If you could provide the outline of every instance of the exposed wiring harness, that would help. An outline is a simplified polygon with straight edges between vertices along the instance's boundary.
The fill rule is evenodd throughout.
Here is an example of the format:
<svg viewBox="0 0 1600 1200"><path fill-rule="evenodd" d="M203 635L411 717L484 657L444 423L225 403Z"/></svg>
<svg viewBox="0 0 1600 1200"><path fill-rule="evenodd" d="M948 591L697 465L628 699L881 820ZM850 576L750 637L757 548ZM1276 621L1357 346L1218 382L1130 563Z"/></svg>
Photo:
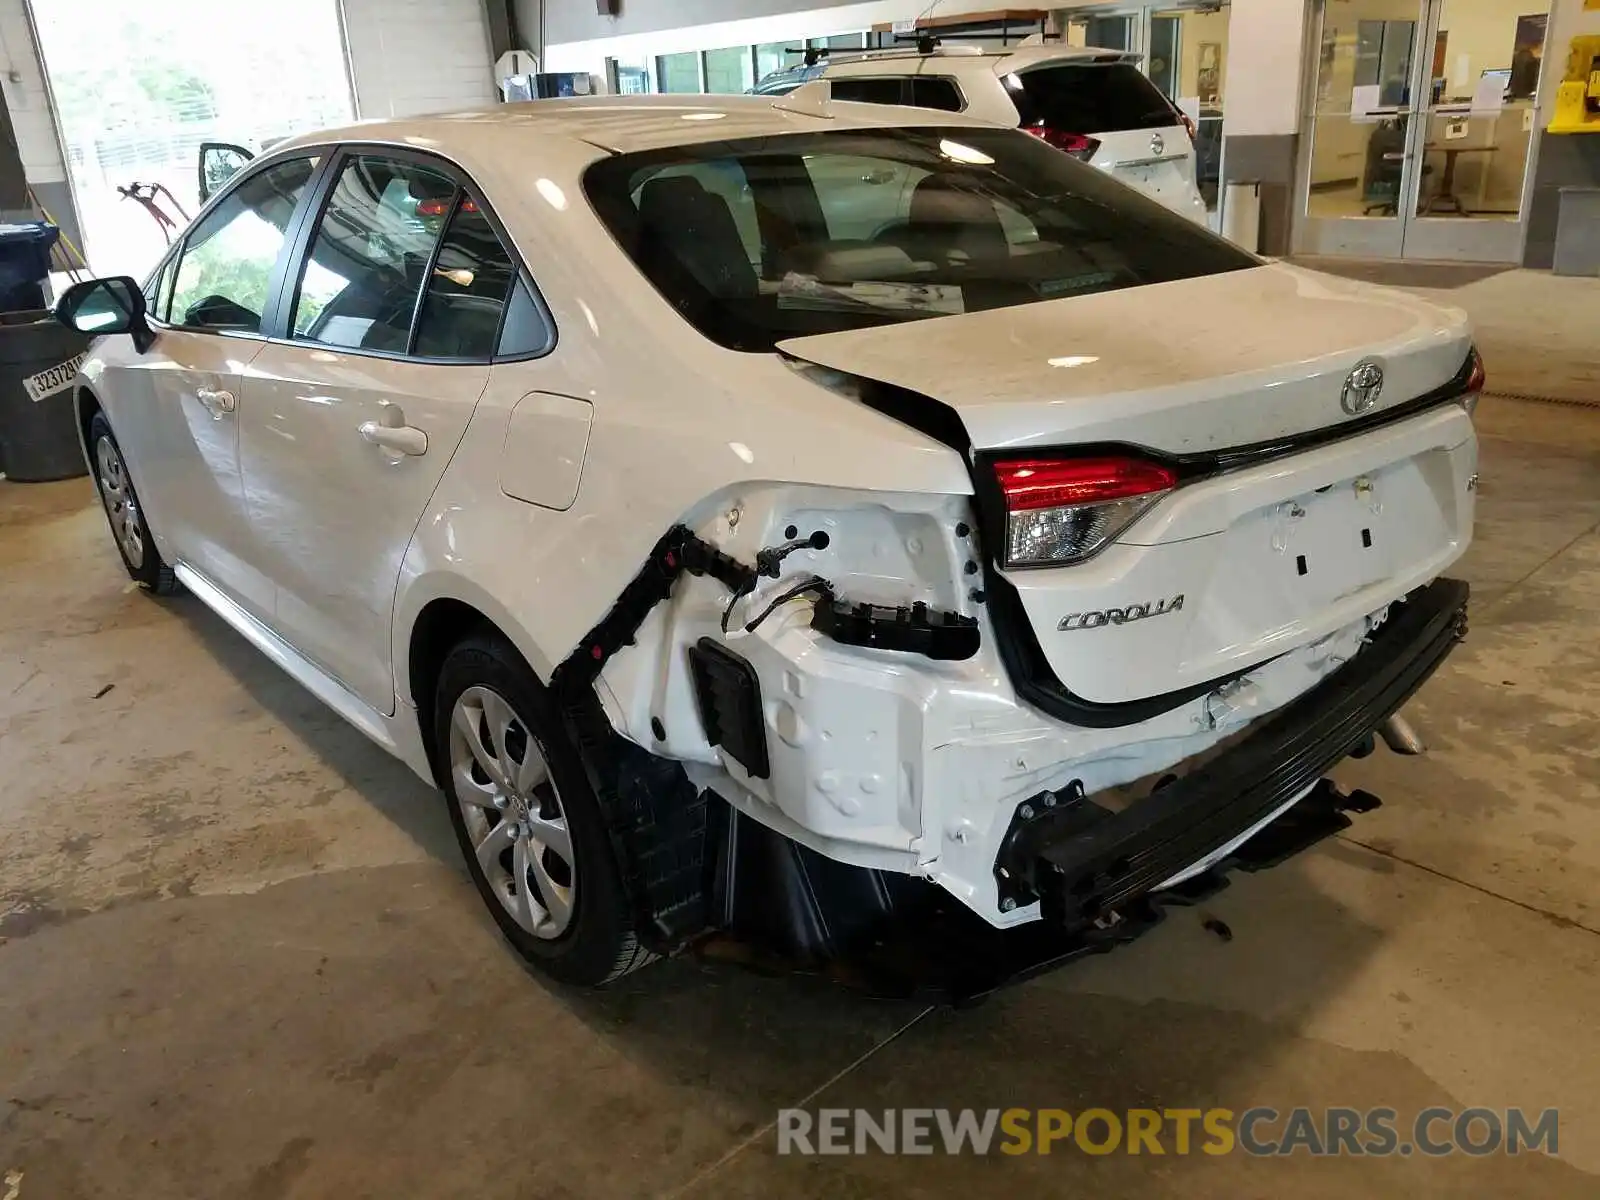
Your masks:
<svg viewBox="0 0 1600 1200"><path fill-rule="evenodd" d="M774 546L763 549L757 553L755 574L734 590L721 618L721 632L729 634L732 614L741 601L752 594L760 578L779 579L782 561L801 549L824 550L830 543L829 535L825 531L819 530L804 538L794 538ZM813 578L786 592L773 601L753 620L744 626L745 632L752 632L782 604L812 591L829 598L833 596L832 585L819 577Z"/></svg>
<svg viewBox="0 0 1600 1200"><path fill-rule="evenodd" d="M774 599L754 618L743 626L745 633L754 632L777 609L784 604L808 593L815 593L823 600L831 600L834 596L832 585L826 580L815 576L784 591ZM724 613L724 632L727 632L726 623L728 614Z"/></svg>

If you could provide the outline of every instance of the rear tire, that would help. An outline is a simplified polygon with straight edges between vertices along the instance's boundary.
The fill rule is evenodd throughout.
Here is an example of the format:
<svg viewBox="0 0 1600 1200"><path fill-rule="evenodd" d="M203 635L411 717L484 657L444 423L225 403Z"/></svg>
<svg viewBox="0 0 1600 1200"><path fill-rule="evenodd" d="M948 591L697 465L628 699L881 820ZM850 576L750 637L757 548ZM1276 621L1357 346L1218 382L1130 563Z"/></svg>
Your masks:
<svg viewBox="0 0 1600 1200"><path fill-rule="evenodd" d="M434 700L435 744L452 824L474 883L505 937L524 959L554 979L575 985L600 986L648 963L655 957L640 945L606 825L580 755L569 739L554 700L512 646L497 634L472 635L453 649L442 666Z"/></svg>
<svg viewBox="0 0 1600 1200"><path fill-rule="evenodd" d="M113 538L130 577L148 591L162 595L174 593L179 585L175 574L159 553L118 443L104 414L96 411L90 422L88 434L89 465Z"/></svg>

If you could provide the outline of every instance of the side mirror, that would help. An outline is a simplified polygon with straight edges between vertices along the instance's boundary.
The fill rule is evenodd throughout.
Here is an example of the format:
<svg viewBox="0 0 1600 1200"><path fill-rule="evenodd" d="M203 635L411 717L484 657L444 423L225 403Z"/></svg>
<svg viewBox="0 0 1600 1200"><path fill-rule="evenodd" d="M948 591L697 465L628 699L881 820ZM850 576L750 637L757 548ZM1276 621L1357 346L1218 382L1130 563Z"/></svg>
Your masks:
<svg viewBox="0 0 1600 1200"><path fill-rule="evenodd" d="M225 183L242 169L254 156L247 148L233 144L210 142L202 142L198 152L198 192L202 205Z"/></svg>
<svg viewBox="0 0 1600 1200"><path fill-rule="evenodd" d="M60 323L80 333L95 336L127 333L131 335L137 350L143 354L153 343L156 335L147 322L145 297L138 283L128 275L90 280L74 285L65 292L56 306L54 314Z"/></svg>

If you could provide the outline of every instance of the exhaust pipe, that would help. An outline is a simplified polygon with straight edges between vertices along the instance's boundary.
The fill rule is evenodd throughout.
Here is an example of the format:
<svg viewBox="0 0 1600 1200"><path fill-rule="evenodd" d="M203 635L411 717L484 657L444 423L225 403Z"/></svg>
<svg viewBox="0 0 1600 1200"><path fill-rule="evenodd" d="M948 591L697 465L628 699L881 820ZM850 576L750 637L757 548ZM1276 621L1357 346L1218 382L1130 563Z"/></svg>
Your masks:
<svg viewBox="0 0 1600 1200"><path fill-rule="evenodd" d="M1391 751L1401 755L1414 756L1424 753L1427 747L1415 730L1401 714L1396 713L1382 723L1377 731Z"/></svg>

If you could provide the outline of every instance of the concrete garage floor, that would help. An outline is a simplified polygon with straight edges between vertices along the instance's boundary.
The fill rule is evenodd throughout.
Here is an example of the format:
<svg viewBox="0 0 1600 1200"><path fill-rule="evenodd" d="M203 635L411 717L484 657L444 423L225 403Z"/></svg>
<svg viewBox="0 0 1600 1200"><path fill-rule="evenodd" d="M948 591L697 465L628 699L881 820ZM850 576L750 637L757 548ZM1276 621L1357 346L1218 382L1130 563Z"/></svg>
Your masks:
<svg viewBox="0 0 1600 1200"><path fill-rule="evenodd" d="M1596 1196L1600 1171L1600 761L1600 412L1489 399L1481 410L1485 438L1480 538L1461 570L1478 586L1471 639L1411 710L1435 750L1420 762L1379 753L1340 772L1388 801L1343 838L1234 886L1199 911L1179 911L1143 941L957 1012L867 1001L807 979L770 979L682 960L657 965L605 994L574 994L529 978L503 947L460 868L441 800L322 708L189 597L159 603L128 588L87 482L0 488L0 1198L337 1197L964 1197L995 1194L1175 1197ZM1313 1105L1561 1108L1560 1157L1404 1159L1088 1156L1067 1147L1049 1157L780 1159L771 1129L778 1107L1228 1107ZM1202 928L1209 917L1227 922L1231 942Z"/></svg>

